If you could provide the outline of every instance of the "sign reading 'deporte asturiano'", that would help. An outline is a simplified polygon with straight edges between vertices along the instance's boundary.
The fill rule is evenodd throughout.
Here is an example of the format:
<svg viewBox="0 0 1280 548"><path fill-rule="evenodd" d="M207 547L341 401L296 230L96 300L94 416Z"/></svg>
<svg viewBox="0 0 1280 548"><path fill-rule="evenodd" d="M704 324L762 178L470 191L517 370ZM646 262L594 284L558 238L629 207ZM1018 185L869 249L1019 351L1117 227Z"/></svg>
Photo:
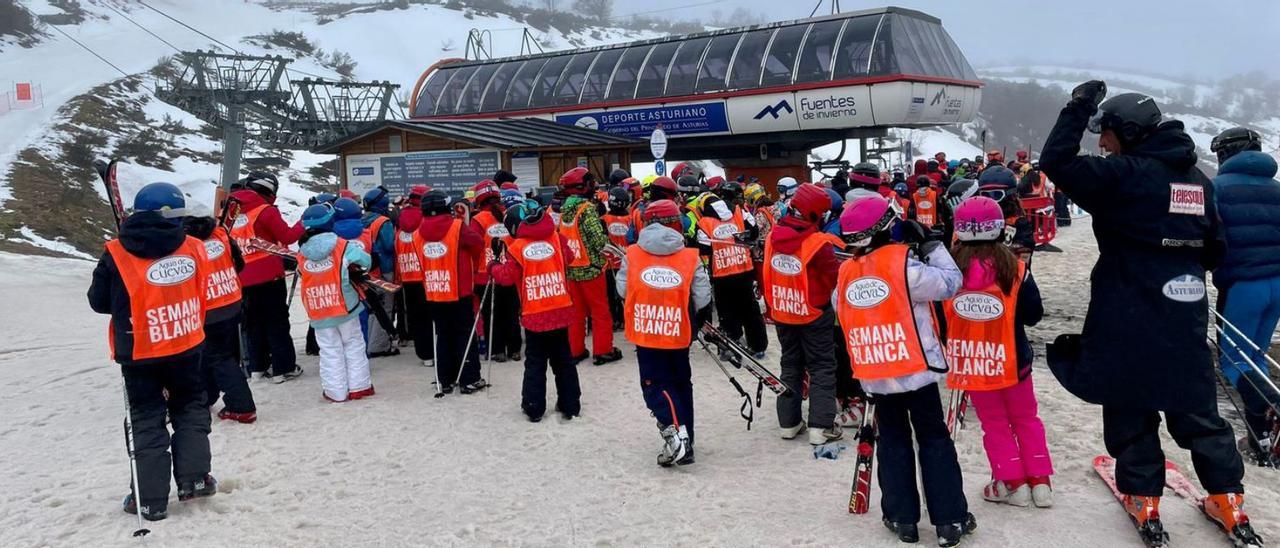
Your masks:
<svg viewBox="0 0 1280 548"><path fill-rule="evenodd" d="M624 109L557 115L556 122L567 125L572 125L646 140L660 124L667 135L679 135L724 133L729 131L724 102L713 102L630 109Z"/></svg>

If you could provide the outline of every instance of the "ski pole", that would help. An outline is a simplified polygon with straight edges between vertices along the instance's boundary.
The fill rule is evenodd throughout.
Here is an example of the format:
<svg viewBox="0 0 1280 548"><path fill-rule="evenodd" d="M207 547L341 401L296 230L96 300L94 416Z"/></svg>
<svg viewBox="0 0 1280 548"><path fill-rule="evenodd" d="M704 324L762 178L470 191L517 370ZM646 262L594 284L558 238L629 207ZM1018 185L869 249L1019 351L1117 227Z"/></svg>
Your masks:
<svg viewBox="0 0 1280 548"><path fill-rule="evenodd" d="M130 463L135 511L138 523L138 529L133 532L132 537L144 537L151 532L144 526L142 512L142 501L136 461L131 414L131 405L127 387L127 381L122 371L122 390L125 406L125 421L127 446Z"/></svg>
<svg viewBox="0 0 1280 548"><path fill-rule="evenodd" d="M476 314L469 333L467 341L454 383L455 387L459 383L465 366L470 354L471 346L474 341L476 332L481 314L482 310L477 310ZM484 298L488 296L493 284L492 277L486 285L481 300L483 303Z"/></svg>
<svg viewBox="0 0 1280 548"><path fill-rule="evenodd" d="M494 327L495 305L494 301L496 297L496 293L488 299L489 305L489 312L487 316L488 328L486 361L491 362L494 344ZM490 284L492 284L492 275L490 275ZM484 299L481 304L483 308Z"/></svg>
<svg viewBox="0 0 1280 548"><path fill-rule="evenodd" d="M287 308L291 306L296 290L300 277L300 271L295 268L294 273L291 281L286 306Z"/></svg>
<svg viewBox="0 0 1280 548"><path fill-rule="evenodd" d="M730 373L724 365L701 337L694 337L702 348L713 360L728 379L732 385L743 398L743 403L740 409L740 416L747 421L747 430L749 431L753 422L754 416L754 411L750 395Z"/></svg>

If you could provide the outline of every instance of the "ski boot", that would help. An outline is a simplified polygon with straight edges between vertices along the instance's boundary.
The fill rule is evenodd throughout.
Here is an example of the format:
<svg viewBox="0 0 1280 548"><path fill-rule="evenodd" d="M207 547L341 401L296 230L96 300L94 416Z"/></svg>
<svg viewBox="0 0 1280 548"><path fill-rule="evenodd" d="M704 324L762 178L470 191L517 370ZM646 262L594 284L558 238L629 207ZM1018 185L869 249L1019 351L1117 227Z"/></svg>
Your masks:
<svg viewBox="0 0 1280 548"><path fill-rule="evenodd" d="M483 379L478 379L478 380L460 387L461 394L471 394L486 388L490 385Z"/></svg>
<svg viewBox="0 0 1280 548"><path fill-rule="evenodd" d="M491 361L498 363L504 363L508 361L507 354L500 352L493 355Z"/></svg>
<svg viewBox="0 0 1280 548"><path fill-rule="evenodd" d="M522 356L520 351L515 351L508 354L508 359L514 362L518 362L522 361Z"/></svg>
<svg viewBox="0 0 1280 548"><path fill-rule="evenodd" d="M1002 503L1025 508L1031 504L1032 488L1023 480L1006 481L1000 480L994 480L984 487L982 495L984 499L990 502Z"/></svg>
<svg viewBox="0 0 1280 548"><path fill-rule="evenodd" d="M229 411L229 410L225 408L220 410L217 415L220 420L230 420L245 424L253 424L256 420L256 412L251 411L242 413Z"/></svg>
<svg viewBox="0 0 1280 548"><path fill-rule="evenodd" d="M688 435L686 426L679 426L679 435L686 448L686 452L684 456L676 461L676 464L680 466L689 465L695 463L694 446Z"/></svg>
<svg viewBox="0 0 1280 548"><path fill-rule="evenodd" d="M1243 494L1228 493L1222 494L1210 495L1204 499L1201 508L1205 515L1219 526L1231 539L1238 546L1263 546L1263 539L1253 531L1249 519L1243 510L1244 499Z"/></svg>
<svg viewBox="0 0 1280 548"><path fill-rule="evenodd" d="M658 466L669 467L686 456L687 448L685 441L687 438L687 434L682 439L680 430L675 424L664 427L658 426L662 429L660 433L663 439L663 445L657 459Z"/></svg>
<svg viewBox="0 0 1280 548"><path fill-rule="evenodd" d="M854 428L860 426L862 422L862 416L864 412L864 403L861 398L854 397L845 400L843 408L837 416L836 421L841 427L850 428Z"/></svg>
<svg viewBox="0 0 1280 548"><path fill-rule="evenodd" d="M141 510L143 518L149 521L160 521L167 518L167 508L155 508L151 506L142 506ZM122 506L123 511L129 514L137 514L139 510L134 496L131 492L123 499Z"/></svg>
<svg viewBox="0 0 1280 548"><path fill-rule="evenodd" d="M178 500L183 502L198 498L213 496L217 491L218 482L213 476L206 474L203 478L195 482L179 482L177 492Z"/></svg>
<svg viewBox="0 0 1280 548"><path fill-rule="evenodd" d="M1030 486L1032 503L1039 508L1048 508L1052 506L1052 488L1049 476L1037 476L1026 479Z"/></svg>
<svg viewBox="0 0 1280 548"><path fill-rule="evenodd" d="M798 435L807 429L807 424L803 421L792 427L780 427L780 434L782 439L787 440L795 439Z"/></svg>
<svg viewBox="0 0 1280 548"><path fill-rule="evenodd" d="M883 518L883 523L886 528L895 534L900 542L913 544L919 542L919 535L918 526L913 523L898 523L891 521L887 518Z"/></svg>
<svg viewBox="0 0 1280 548"><path fill-rule="evenodd" d="M967 513L963 521L955 523L939 525L936 528L938 540L938 546L944 548L953 547L959 545L963 536L968 535L975 531L977 526L975 517L971 513Z"/></svg>
<svg viewBox="0 0 1280 548"><path fill-rule="evenodd" d="M817 446L836 441L841 439L843 435L841 426L838 424L833 424L831 427L823 429L814 428L809 430L808 435L810 445Z"/></svg>
<svg viewBox="0 0 1280 548"><path fill-rule="evenodd" d="M1169 535L1164 531L1159 515L1159 509L1160 497L1124 495L1122 501L1125 510L1133 522L1146 546L1166 546L1169 542Z"/></svg>
<svg viewBox="0 0 1280 548"><path fill-rule="evenodd" d="M623 356L621 350L615 347L609 352L605 354L597 355L593 358L593 365L598 366L621 360Z"/></svg>

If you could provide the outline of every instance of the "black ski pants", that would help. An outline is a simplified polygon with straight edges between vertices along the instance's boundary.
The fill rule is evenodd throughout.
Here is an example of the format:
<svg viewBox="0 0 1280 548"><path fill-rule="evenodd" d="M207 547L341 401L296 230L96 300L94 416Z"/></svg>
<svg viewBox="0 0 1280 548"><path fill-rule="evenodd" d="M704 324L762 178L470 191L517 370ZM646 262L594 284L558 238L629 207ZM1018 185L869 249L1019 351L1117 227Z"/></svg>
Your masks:
<svg viewBox="0 0 1280 548"><path fill-rule="evenodd" d="M122 367L129 402L140 494L136 498L154 511L167 508L171 475L178 483L198 481L210 472L211 458L209 438L211 420L205 401L205 385L198 354L182 359L157 363ZM166 423L166 416L173 426L172 436Z"/></svg>
<svg viewBox="0 0 1280 548"><path fill-rule="evenodd" d="M243 288L244 317L248 348L247 364L250 372L266 372L269 368L272 375L280 375L293 371L296 367L296 354L290 332L289 312L287 300L288 288L285 277L264 283Z"/></svg>
<svg viewBox="0 0 1280 548"><path fill-rule="evenodd" d="M860 383L853 377L850 358L848 354L848 348L844 339L844 332L837 322L835 326L833 347L836 364L836 398L842 402L850 398L865 396Z"/></svg>
<svg viewBox="0 0 1280 548"><path fill-rule="evenodd" d="M1165 487L1165 457L1161 447L1158 429L1161 421L1160 411L1104 405L1102 409L1105 446L1109 454L1116 459L1116 484L1121 493L1143 496L1161 496ZM1202 413L1164 413L1168 431L1178 446L1191 452L1193 466L1204 488L1209 494L1242 493L1243 462L1236 445L1232 428L1215 410Z"/></svg>
<svg viewBox="0 0 1280 548"><path fill-rule="evenodd" d="M423 287L422 282L405 282L400 292L404 302L406 328L414 344L415 354L419 360L431 360L435 358L435 342L433 334L432 322Z"/></svg>
<svg viewBox="0 0 1280 548"><path fill-rule="evenodd" d="M883 516L892 522L914 524L921 518L921 502L917 487L916 466L918 460L930 523L936 525L961 522L969 511L963 489L963 481L955 447L946 427L938 386L934 383L910 392L873 396L879 436L876 454Z"/></svg>
<svg viewBox="0 0 1280 548"><path fill-rule="evenodd" d="M636 351L643 397L647 406L662 427L674 424L685 426L691 442L694 438L694 406L689 349L656 349L637 346Z"/></svg>
<svg viewBox="0 0 1280 548"><path fill-rule="evenodd" d="M712 279L713 296L721 328L730 338L739 339L745 335L747 347L754 352L762 352L767 349L768 339L763 317L754 294L755 275L753 271Z"/></svg>
<svg viewBox="0 0 1280 548"><path fill-rule="evenodd" d="M475 318L474 308L474 300L480 297L468 296L456 301L440 302L426 301L426 312L435 326L437 341L436 366L439 382L446 386L452 386L457 378L459 385L468 385L480 379L480 365L477 339L470 336ZM462 363L465 352L466 364Z"/></svg>
<svg viewBox="0 0 1280 548"><path fill-rule="evenodd" d="M775 324L782 352L780 380L792 390L776 398L776 406L780 426L784 428L794 427L802 421L801 395L805 372L809 373L809 415L807 424L811 428L827 429L833 425L836 414L836 395L835 364L832 332L834 328L834 312L829 306L818 318L808 324L801 325Z"/></svg>
<svg viewBox="0 0 1280 548"><path fill-rule="evenodd" d="M496 355L502 352L509 354L515 354L521 351L522 345L522 330L520 325L521 309L516 285L506 286L494 284L493 293L493 304L494 308L492 318L494 324L491 345L492 353Z"/></svg>
<svg viewBox="0 0 1280 548"><path fill-rule="evenodd" d="M555 378L557 397L556 407L560 412L571 415L579 415L581 408L581 389L576 365L572 360L569 344L569 333L567 328L541 332L525 331L526 343L521 407L524 413L531 418L542 417L546 410L546 373L549 366Z"/></svg>
<svg viewBox="0 0 1280 548"><path fill-rule="evenodd" d="M614 269L606 269L605 273L606 275L607 295L609 308L613 322L613 330L617 331L624 326L624 297L618 293L616 283L616 275L618 271Z"/></svg>
<svg viewBox="0 0 1280 548"><path fill-rule="evenodd" d="M211 407L222 397L225 409L231 412L242 413L255 412L256 408L250 387L238 359L240 340L240 323L239 316L231 319L205 324L206 341L202 355L202 365L206 395L205 401L206 407Z"/></svg>

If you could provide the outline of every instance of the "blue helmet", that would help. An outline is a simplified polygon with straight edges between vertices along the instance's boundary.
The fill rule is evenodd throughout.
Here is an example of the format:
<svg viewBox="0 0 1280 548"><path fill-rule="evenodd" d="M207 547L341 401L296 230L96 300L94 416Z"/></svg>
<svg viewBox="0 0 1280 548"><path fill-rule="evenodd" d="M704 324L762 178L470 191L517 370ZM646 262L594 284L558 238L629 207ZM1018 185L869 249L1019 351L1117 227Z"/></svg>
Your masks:
<svg viewBox="0 0 1280 548"><path fill-rule="evenodd" d="M841 211L844 204L843 197L836 191L829 188L824 188L831 200L831 206L830 210L836 212Z"/></svg>
<svg viewBox="0 0 1280 548"><path fill-rule="evenodd" d="M309 201L309 205L322 204L333 204L337 200L338 196L331 193L320 193L313 196Z"/></svg>
<svg viewBox="0 0 1280 548"><path fill-rule="evenodd" d="M314 232L328 232L332 230L334 222L335 212L332 205L325 203L320 203L308 207L302 214L302 224L306 230Z"/></svg>
<svg viewBox="0 0 1280 548"><path fill-rule="evenodd" d="M166 182L155 182L146 185L136 194L132 208L134 212L156 212L166 219L172 219L181 218L187 215L184 196L180 189L174 185Z"/></svg>
<svg viewBox="0 0 1280 548"><path fill-rule="evenodd" d="M363 198L363 203L364 209L372 211L384 211L390 207L390 198L388 190L381 185L366 192Z"/></svg>
<svg viewBox="0 0 1280 548"><path fill-rule="evenodd" d="M363 212L360 204L349 198L339 198L333 203L334 215L336 221L351 219L358 219L362 216Z"/></svg>

